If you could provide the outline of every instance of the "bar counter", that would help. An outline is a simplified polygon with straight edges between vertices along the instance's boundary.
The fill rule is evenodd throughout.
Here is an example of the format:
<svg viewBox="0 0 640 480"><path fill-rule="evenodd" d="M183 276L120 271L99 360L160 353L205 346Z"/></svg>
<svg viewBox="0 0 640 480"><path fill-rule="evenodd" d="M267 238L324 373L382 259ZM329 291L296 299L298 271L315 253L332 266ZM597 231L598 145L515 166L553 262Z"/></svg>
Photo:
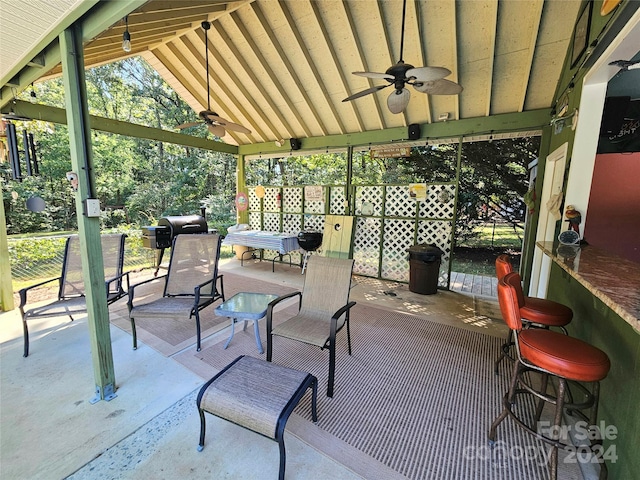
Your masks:
<svg viewBox="0 0 640 480"><path fill-rule="evenodd" d="M640 334L640 264L625 259L594 246L586 245L580 246L564 245L553 242L537 242L536 245L557 264L633 327L636 332Z"/></svg>

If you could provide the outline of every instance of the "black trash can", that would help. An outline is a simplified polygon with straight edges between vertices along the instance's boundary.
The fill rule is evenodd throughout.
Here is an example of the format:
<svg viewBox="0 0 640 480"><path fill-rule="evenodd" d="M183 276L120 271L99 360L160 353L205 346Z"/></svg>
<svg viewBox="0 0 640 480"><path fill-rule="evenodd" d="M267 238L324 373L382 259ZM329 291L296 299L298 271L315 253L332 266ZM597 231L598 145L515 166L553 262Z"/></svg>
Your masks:
<svg viewBox="0 0 640 480"><path fill-rule="evenodd" d="M441 261L441 256L445 253L434 244L418 244L409 248L410 272L409 291L421 294L433 294L437 293L438 280Z"/></svg>

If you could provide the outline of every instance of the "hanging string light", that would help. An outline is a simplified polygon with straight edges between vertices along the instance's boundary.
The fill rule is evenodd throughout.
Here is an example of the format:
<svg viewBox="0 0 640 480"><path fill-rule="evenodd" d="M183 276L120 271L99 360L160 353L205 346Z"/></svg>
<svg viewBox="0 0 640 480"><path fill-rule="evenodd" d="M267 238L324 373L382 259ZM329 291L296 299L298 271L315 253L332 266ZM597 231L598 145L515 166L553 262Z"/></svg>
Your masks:
<svg viewBox="0 0 640 480"><path fill-rule="evenodd" d="M131 37L128 28L128 16L125 16L125 30L123 34L123 37L122 48L125 52L129 53L131 50Z"/></svg>

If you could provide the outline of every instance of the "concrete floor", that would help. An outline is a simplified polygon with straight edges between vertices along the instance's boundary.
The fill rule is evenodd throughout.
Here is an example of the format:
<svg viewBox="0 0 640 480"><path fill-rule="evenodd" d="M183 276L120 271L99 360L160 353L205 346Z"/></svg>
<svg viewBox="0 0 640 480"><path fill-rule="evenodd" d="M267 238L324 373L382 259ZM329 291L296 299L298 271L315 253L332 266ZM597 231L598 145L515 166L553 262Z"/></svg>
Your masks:
<svg viewBox="0 0 640 480"><path fill-rule="evenodd" d="M29 358L22 358L22 332L19 312L0 313L0 477L10 479L103 479L136 478L165 479L182 478L250 479L276 478L278 470L278 447L275 442L209 415L207 443L203 452L196 452L200 424L194 398L204 380L175 362L143 344L132 352L130 335L112 325L111 331L118 396L111 401L88 402L94 397L94 380L86 316L69 323L68 317L30 321L31 351ZM452 292L440 292L436 295L419 295L408 291L407 285L357 277L350 299L427 317L431 321L442 321L500 336L506 335L505 326L478 313L483 309L495 308L495 302ZM357 465L357 459L340 464L287 433L285 437L287 452L287 479L354 479L367 477L366 468ZM297 267L276 264L276 273L271 273L271 263L246 262L243 268L235 258L222 261L219 269L301 288L304 278ZM126 309L124 298L110 308ZM226 329L216 335L228 336Z"/></svg>

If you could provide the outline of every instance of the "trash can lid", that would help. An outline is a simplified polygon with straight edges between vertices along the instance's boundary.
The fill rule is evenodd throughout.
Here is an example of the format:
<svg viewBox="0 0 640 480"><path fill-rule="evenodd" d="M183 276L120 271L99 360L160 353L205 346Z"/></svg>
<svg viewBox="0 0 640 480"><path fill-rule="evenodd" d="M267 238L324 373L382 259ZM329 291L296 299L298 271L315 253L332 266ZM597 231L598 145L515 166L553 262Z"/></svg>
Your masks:
<svg viewBox="0 0 640 480"><path fill-rule="evenodd" d="M441 256L445 253L441 249L434 244L428 244L425 243L421 244L417 244L412 246L407 250L411 253L419 254L436 255Z"/></svg>

